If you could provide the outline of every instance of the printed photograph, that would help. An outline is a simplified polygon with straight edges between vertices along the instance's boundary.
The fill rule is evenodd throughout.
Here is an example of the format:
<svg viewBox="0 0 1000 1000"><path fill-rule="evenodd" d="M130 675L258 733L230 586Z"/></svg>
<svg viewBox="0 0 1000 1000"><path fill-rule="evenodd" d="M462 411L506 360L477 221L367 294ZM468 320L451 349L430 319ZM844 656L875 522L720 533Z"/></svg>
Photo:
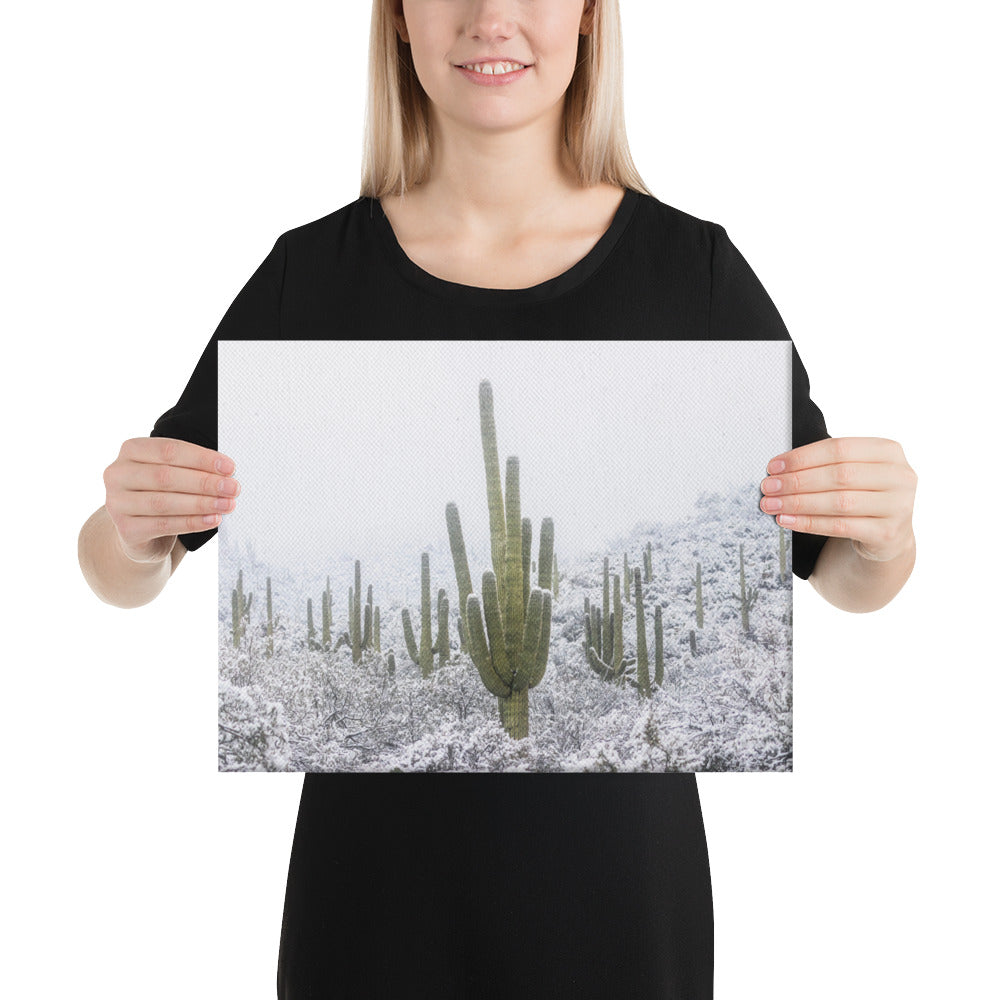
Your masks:
<svg viewBox="0 0 1000 1000"><path fill-rule="evenodd" d="M219 341L218 449L234 459L241 490L236 508L219 527L219 771L509 772L792 771L792 533L758 508L767 461L792 447L791 341Z"/></svg>

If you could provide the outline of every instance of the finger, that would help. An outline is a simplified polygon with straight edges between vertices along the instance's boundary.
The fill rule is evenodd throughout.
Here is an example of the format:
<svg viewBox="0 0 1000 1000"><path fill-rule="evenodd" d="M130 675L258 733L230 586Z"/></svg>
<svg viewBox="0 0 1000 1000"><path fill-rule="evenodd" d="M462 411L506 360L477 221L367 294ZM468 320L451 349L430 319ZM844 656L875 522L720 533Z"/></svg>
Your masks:
<svg viewBox="0 0 1000 1000"><path fill-rule="evenodd" d="M862 544L877 544L884 533L883 529L884 519L877 517L854 517L850 518L815 515L791 515L781 514L776 518L779 525L797 532L835 537L842 537L856 539Z"/></svg>
<svg viewBox="0 0 1000 1000"><path fill-rule="evenodd" d="M130 439L123 444L121 451L122 457L137 462L183 467L210 473L225 475L232 475L236 463L229 457L216 450L203 447L190 442L172 438L146 437Z"/></svg>
<svg viewBox="0 0 1000 1000"><path fill-rule="evenodd" d="M842 491L792 494L782 495L766 495L762 497L759 506L764 513L775 515L781 513L797 515L806 514L829 516L889 517L897 511L898 504L890 493L877 491L853 491Z"/></svg>
<svg viewBox="0 0 1000 1000"><path fill-rule="evenodd" d="M234 510L236 505L236 498L229 496L217 496L177 492L151 491L127 491L117 496L114 506L115 514L133 517L154 517L199 515L228 513Z"/></svg>
<svg viewBox="0 0 1000 1000"><path fill-rule="evenodd" d="M832 465L804 468L799 471L768 477L761 482L761 491L767 496L780 496L793 494L816 493L835 491L889 491L899 486L898 470L891 464L858 462L847 462Z"/></svg>
<svg viewBox="0 0 1000 1000"><path fill-rule="evenodd" d="M185 516L141 517L126 517L118 527L120 537L127 546L139 546L159 537L206 531L218 526L222 514L203 515L197 513Z"/></svg>
<svg viewBox="0 0 1000 1000"><path fill-rule="evenodd" d="M238 496L241 490L240 482L231 477L177 466L134 462L114 471L115 485L121 490L140 492L147 491L162 493L193 494L212 497L224 496L231 497Z"/></svg>
<svg viewBox="0 0 1000 1000"><path fill-rule="evenodd" d="M902 449L898 442L890 439L870 437L841 437L825 439L801 446L776 456L768 463L767 470L769 474L792 473L808 468L848 462L881 462L890 463L902 461ZM780 463L784 468L777 468Z"/></svg>

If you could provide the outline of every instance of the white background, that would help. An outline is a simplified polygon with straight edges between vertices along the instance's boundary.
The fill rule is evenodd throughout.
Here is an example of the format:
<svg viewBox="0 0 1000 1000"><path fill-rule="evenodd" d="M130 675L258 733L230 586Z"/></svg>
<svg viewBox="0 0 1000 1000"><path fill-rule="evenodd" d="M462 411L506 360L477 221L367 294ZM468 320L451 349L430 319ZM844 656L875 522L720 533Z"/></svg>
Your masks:
<svg viewBox="0 0 1000 1000"><path fill-rule="evenodd" d="M272 997L284 887L301 775L216 774L216 542L189 556L156 602L130 611L103 605L82 580L75 553L80 525L104 500L102 473L126 438L145 435L179 394L224 311L280 233L357 198L369 4L180 1L166 5L96 2L20 5L5 16L3 205L5 490L5 712L4 986L12 997L79 996L98 984L103 997ZM985 426L995 375L997 232L994 66L988 5L885 2L672 4L627 0L624 5L627 121L633 156L653 194L680 209L724 225L775 301L798 347L832 435L896 438L920 477L916 504L917 568L903 592L882 611L854 616L827 605L806 582L795 580L795 774L699 776L715 886L717 1000L984 997L997 987L987 956L996 938L996 647L984 628L996 619L995 468Z"/></svg>

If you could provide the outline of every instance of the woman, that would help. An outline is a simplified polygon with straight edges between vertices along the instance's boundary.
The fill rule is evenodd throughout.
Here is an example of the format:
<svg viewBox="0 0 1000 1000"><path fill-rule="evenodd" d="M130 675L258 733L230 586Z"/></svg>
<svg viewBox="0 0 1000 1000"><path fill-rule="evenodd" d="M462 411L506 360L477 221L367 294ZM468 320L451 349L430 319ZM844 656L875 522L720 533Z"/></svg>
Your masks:
<svg viewBox="0 0 1000 1000"><path fill-rule="evenodd" d="M593 339L618 330L640 339L789 339L775 307L722 227L666 206L648 194L630 159L622 125L620 33L617 0L374 0L368 126L362 195L335 213L283 234L224 316L177 404L158 419L150 437L128 440L105 473L107 503L83 526L80 562L89 584L105 600L127 608L153 600L187 552L202 547L237 501L233 459L216 451L216 343L219 339L457 337ZM329 774L306 774L293 843L278 962L278 997L674 997L698 1000L712 996L713 920L709 866L695 774ZM882 607L902 588L916 557L911 517L916 479L898 443L878 438L830 438L794 348L794 447L770 463L760 507L794 529L793 571L839 609L862 612Z"/></svg>

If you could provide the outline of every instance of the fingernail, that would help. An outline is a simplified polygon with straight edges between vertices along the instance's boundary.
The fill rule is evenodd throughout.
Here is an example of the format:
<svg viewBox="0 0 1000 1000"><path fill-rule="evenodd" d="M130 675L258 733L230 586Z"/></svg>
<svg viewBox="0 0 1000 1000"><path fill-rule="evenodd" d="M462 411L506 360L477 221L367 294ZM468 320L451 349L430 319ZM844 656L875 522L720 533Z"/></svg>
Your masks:
<svg viewBox="0 0 1000 1000"><path fill-rule="evenodd" d="M234 470L235 466L233 461L228 458L222 457L216 460L215 467L218 472L223 475L230 475Z"/></svg>
<svg viewBox="0 0 1000 1000"><path fill-rule="evenodd" d="M775 474L781 473L785 468L785 464L783 460L775 459L768 464L767 469L768 473Z"/></svg>

